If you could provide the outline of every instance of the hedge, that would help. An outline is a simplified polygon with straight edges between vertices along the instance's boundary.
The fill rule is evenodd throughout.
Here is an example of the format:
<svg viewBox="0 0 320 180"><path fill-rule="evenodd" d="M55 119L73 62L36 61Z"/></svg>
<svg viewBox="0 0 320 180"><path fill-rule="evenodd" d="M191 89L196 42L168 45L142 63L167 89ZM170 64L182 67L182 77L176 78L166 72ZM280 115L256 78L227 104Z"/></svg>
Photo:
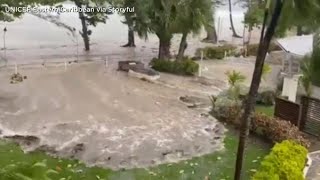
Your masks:
<svg viewBox="0 0 320 180"><path fill-rule="evenodd" d="M274 117L270 117L261 113L255 113L251 121L250 131L263 137L275 143L281 142L285 140L292 140L306 147L310 147L310 142L306 139L301 131L294 125L288 121L283 120L279 118ZM232 102L232 100L225 100L229 98L221 98L216 99L213 105L213 115L219 120L227 123L233 125L238 128L240 127L241 114L243 113L243 109L240 102Z"/></svg>
<svg viewBox="0 0 320 180"><path fill-rule="evenodd" d="M201 56L201 52L202 50L204 54L204 58L209 59L223 59L225 57L225 53L227 53L227 56L231 56L235 54L236 47L232 45L222 45L224 46L210 47L200 48L196 50L196 54L195 55L196 57L200 57Z"/></svg>
<svg viewBox="0 0 320 180"><path fill-rule="evenodd" d="M197 63L190 59L186 58L180 61L162 60L161 60L154 58L151 62L150 64L152 68L158 71L181 75L193 75L198 72L199 68L199 66Z"/></svg>
<svg viewBox="0 0 320 180"><path fill-rule="evenodd" d="M257 56L257 52L258 50L259 44L249 44L247 47L247 56ZM276 44L273 42L271 42L269 48L268 52L274 51L278 51L282 50L281 47L280 47Z"/></svg>
<svg viewBox="0 0 320 180"><path fill-rule="evenodd" d="M308 152L306 148L300 145L293 141L286 140L280 143L277 143L272 149L271 153L264 158L258 171L253 175L252 180L304 180L303 174L303 170L305 166L307 155Z"/></svg>

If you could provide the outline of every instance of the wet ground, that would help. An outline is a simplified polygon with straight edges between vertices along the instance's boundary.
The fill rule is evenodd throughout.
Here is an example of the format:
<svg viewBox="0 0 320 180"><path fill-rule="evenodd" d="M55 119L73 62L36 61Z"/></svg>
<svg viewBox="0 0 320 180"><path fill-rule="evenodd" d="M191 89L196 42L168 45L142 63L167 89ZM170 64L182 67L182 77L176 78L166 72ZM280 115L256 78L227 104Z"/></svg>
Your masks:
<svg viewBox="0 0 320 180"><path fill-rule="evenodd" d="M320 152L318 151L314 152L309 154L309 155L312 160L312 164L307 174L307 175L306 179L311 180L316 180L320 179Z"/></svg>
<svg viewBox="0 0 320 180"><path fill-rule="evenodd" d="M73 157L82 160L90 165L97 165L114 169L150 166L166 162L174 162L179 160L214 152L223 149L223 143L225 127L215 119L208 117L202 117L199 112L190 109L179 100L179 96L190 95L202 96L198 93L164 86L161 83L157 84L145 82L138 79L132 78L121 72L117 72L112 68L106 69L101 63L89 63L87 64L69 66L66 72L63 67L50 67L38 69L20 69L19 72L28 78L21 83L17 84L10 84L10 77L12 70L3 70L0 74L0 83L4 85L0 89L0 120L2 136L17 141L27 150L42 150L65 157Z"/></svg>
<svg viewBox="0 0 320 180"><path fill-rule="evenodd" d="M216 95L227 87L226 71L232 71L237 64L237 70L250 77L253 67L253 61L249 59L234 59L230 58L223 61L203 61L202 64L204 77L185 77L161 73L160 79L152 83L143 81L129 76L124 73L116 71L117 62L110 62L106 68L104 62L87 62L68 64L66 70L63 63L50 66L27 67L21 66L17 71L28 78L21 83L10 85L10 75L14 74L14 69L2 69L0 75L0 83L4 85L0 89L0 121L2 136L17 141L27 150L40 150L66 157L74 157L82 160L90 165L98 165L115 169L150 166L166 162L172 162L221 150L224 146L223 143L225 127L215 119L201 114L210 112L210 106L209 95ZM195 104L183 103L178 99L182 96L191 96L201 100L201 107L195 111L189 108ZM272 82L273 77L271 76L262 84L266 86ZM249 78L245 83L249 86Z"/></svg>

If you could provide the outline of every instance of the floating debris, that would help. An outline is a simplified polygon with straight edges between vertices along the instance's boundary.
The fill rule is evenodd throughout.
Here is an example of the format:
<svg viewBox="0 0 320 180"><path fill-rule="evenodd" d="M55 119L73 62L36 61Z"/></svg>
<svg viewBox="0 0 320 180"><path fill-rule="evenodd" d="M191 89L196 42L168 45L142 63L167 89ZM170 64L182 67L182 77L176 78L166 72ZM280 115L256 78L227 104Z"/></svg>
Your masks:
<svg viewBox="0 0 320 180"><path fill-rule="evenodd" d="M14 73L10 78L10 83L12 84L16 84L22 82L23 82L24 79L27 79L27 76L23 76L19 73Z"/></svg>

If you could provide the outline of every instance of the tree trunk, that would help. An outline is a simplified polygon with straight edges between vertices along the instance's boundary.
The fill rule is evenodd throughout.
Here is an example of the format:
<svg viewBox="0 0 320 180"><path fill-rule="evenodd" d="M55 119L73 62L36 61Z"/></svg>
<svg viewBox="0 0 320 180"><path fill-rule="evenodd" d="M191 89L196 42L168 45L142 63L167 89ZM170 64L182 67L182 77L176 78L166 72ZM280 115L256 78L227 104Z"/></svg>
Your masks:
<svg viewBox="0 0 320 180"><path fill-rule="evenodd" d="M177 60L182 60L184 56L185 51L187 48L187 37L188 33L183 33L180 44L179 49L178 55L177 56Z"/></svg>
<svg viewBox="0 0 320 180"><path fill-rule="evenodd" d="M229 14L230 20L231 28L233 35L233 37L240 38L242 37L240 36L236 33L235 28L233 23L232 10L232 5L231 0L229 0Z"/></svg>
<svg viewBox="0 0 320 180"><path fill-rule="evenodd" d="M248 37L246 44L248 44L249 45L251 40L252 34L252 30L249 30Z"/></svg>
<svg viewBox="0 0 320 180"><path fill-rule="evenodd" d="M82 26L82 30L81 35L83 39L85 47L85 50L88 51L90 50L90 43L88 28L86 22L85 16L83 12L79 11L79 17L81 21ZM82 4L80 2L76 1L75 2L75 3L78 8L82 8Z"/></svg>
<svg viewBox="0 0 320 180"><path fill-rule="evenodd" d="M215 43L213 44L217 43L217 39L218 39L216 30L215 26L210 26L212 25L206 27L207 37L204 39L202 40L206 42Z"/></svg>
<svg viewBox="0 0 320 180"><path fill-rule="evenodd" d="M266 8L265 15L260 41L257 58L256 59L255 67L250 88L249 94L246 100L244 111L242 115L241 128L240 130L239 141L236 164L235 171L235 175L234 180L240 180L241 178L242 167L244 155L244 151L246 146L246 142L249 134L249 130L252 116L254 112L254 108L256 100L257 93L260 85L264 62L271 40L275 32L276 27L281 13L283 4L282 0L277 0L270 23L268 26L265 36L263 36L267 18L268 14L268 8Z"/></svg>
<svg viewBox="0 0 320 180"><path fill-rule="evenodd" d="M171 44L170 39L163 39L159 38L160 40L159 46L159 50L158 59L165 60L167 60L171 58L170 52L170 48Z"/></svg>
<svg viewBox="0 0 320 180"><path fill-rule="evenodd" d="M297 36L302 36L303 34L302 26L297 26Z"/></svg>
<svg viewBox="0 0 320 180"><path fill-rule="evenodd" d="M313 37L313 51L312 56L313 56L311 61L312 65L312 75L311 80L312 78L312 84L317 86L320 87L320 78L319 80L320 72L320 63L319 59L320 45L320 29L317 29L314 34Z"/></svg>
<svg viewBox="0 0 320 180"><path fill-rule="evenodd" d="M135 47L135 42L134 29L133 25L129 25L128 23L128 42L127 44L122 46L123 47Z"/></svg>

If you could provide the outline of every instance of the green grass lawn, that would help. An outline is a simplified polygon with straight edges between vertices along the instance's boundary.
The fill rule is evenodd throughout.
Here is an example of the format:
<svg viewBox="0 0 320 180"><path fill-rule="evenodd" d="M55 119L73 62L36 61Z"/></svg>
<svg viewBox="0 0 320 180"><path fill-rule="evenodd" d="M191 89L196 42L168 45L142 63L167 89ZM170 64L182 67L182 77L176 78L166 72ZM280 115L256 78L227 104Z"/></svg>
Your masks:
<svg viewBox="0 0 320 180"><path fill-rule="evenodd" d="M268 106L260 105L256 105L255 110L256 108L256 112L264 113L265 114L271 117L275 116L274 115L274 106Z"/></svg>
<svg viewBox="0 0 320 180"><path fill-rule="evenodd" d="M233 179L234 168L236 152L238 141L238 137L234 132L228 131L225 140L225 150L215 153L195 158L177 163L160 165L158 166L146 169L138 169L114 171L95 167L90 168L75 160L60 159L50 157L40 152L36 152L28 154L24 154L18 146L14 144L2 141L0 141L0 170L8 164L17 164L23 162L32 164L36 162L40 162L46 160L49 169L53 169L59 172L58 174L52 176L52 179L56 180L97 180L101 179L116 180L151 180L155 179L178 180L182 179L199 180L203 179L207 176L212 180L226 180ZM243 179L247 180L259 166L260 160L269 152L271 145L263 143L258 139L250 138L248 145L244 167L246 171Z"/></svg>

